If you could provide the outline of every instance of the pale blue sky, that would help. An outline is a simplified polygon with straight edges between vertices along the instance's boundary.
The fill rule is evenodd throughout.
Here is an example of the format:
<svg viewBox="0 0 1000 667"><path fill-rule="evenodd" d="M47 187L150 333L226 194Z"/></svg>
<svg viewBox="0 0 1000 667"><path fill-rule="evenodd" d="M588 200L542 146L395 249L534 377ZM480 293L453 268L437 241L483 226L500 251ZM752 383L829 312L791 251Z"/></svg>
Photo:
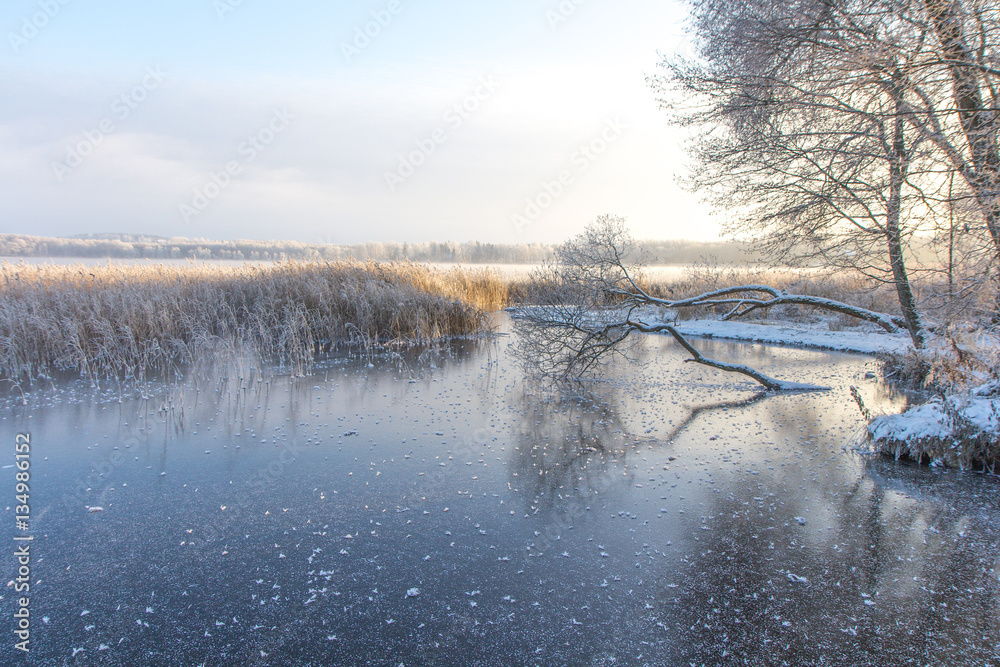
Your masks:
<svg viewBox="0 0 1000 667"><path fill-rule="evenodd" d="M501 242L556 242L578 232L586 222L605 212L627 216L636 237L716 239L717 228L695 196L677 189L673 178L685 168L680 134L669 127L644 79L655 72L658 54L684 49L681 6L661 0L470 0L396 0L341 2L250 0L95 1L71 0L7 0L0 15L0 199L4 208L0 231L50 235L118 231L214 238L288 238L311 242L474 240Z"/></svg>

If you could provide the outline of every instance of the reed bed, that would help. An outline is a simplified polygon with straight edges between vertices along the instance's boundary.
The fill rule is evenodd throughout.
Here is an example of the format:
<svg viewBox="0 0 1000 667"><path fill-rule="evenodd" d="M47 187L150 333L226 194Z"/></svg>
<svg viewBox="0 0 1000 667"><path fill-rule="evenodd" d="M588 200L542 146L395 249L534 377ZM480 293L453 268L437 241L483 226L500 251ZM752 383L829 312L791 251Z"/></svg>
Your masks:
<svg viewBox="0 0 1000 667"><path fill-rule="evenodd" d="M371 346L395 342L431 343L446 337L481 333L488 327L487 312L505 306L508 288L500 275L487 269L439 271L413 263L286 262L268 266L247 264L235 268L205 265L173 266L154 264L135 266L108 264L101 267L0 264L0 378L17 382L69 370L90 377L146 377L201 358L206 354L247 353L303 365L318 351L343 343Z"/></svg>
<svg viewBox="0 0 1000 667"><path fill-rule="evenodd" d="M461 267L443 270L408 262L379 263L350 261L319 261L227 266L203 264L181 266L152 263L142 265L108 264L101 266L0 264L0 379L20 381L69 370L91 377L111 376L144 378L172 367L228 354L251 355L304 365L315 352L343 343L371 347L393 343L430 343L446 337L481 333L487 326L486 314L512 304L536 303L546 291L560 289L545 275L506 275L494 269ZM639 282L650 294L673 299L736 284L767 284L779 289L840 300L891 314L898 310L893 289L854 276L749 266L729 267L696 267L671 278L656 276ZM809 319L815 314L793 305L772 313L756 312L752 318ZM679 314L681 318L712 317L712 309L690 309ZM845 317L827 317L830 328L853 324Z"/></svg>

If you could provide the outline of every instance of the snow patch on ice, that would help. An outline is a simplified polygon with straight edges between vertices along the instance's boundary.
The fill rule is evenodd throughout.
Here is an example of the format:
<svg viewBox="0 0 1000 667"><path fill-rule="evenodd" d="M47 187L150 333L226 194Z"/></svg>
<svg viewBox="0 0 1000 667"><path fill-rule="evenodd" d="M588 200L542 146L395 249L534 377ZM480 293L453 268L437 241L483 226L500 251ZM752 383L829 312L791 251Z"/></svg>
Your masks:
<svg viewBox="0 0 1000 667"><path fill-rule="evenodd" d="M761 324L731 321L705 320L678 321L676 328L683 336L737 340L797 347L869 354L890 353L902 353L912 348L909 336L904 333L888 333L877 331L854 330L834 331L797 324Z"/></svg>

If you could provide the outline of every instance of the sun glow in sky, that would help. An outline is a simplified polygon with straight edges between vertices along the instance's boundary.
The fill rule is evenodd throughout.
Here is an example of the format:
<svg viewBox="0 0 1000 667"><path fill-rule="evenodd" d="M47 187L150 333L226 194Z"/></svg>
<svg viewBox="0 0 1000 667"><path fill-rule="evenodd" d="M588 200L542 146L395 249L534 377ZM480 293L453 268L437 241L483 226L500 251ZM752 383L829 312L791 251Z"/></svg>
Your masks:
<svg viewBox="0 0 1000 667"><path fill-rule="evenodd" d="M316 0L7 0L0 12L4 38L0 51L0 195L3 205L2 232L55 235L111 231L209 238L293 239L308 242L471 240L511 243L561 241L602 213L626 216L635 237L716 239L719 229L697 197L677 187L674 177L684 173L683 132L670 128L647 83L662 55L685 49L682 6L661 0L393 0L324 2Z"/></svg>

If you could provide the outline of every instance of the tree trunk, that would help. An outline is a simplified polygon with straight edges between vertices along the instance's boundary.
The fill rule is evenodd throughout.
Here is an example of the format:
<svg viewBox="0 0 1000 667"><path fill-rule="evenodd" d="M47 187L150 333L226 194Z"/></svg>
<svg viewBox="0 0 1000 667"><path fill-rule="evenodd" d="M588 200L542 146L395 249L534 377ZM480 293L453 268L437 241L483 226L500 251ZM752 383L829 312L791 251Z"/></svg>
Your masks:
<svg viewBox="0 0 1000 667"><path fill-rule="evenodd" d="M993 243L996 256L1000 259L1000 199L997 195L1000 184L1000 151L997 144L996 126L991 112L984 103L975 54L964 38L959 0L924 0L952 79L955 105L969 148L974 170L971 181L978 205L982 212ZM1000 290L998 290L994 321L1000 320ZM1000 288L1000 273L993 278Z"/></svg>
<svg viewBox="0 0 1000 667"><path fill-rule="evenodd" d="M918 315L916 303L906 269L900 227L900 211L902 190L908 165L908 159L905 142L903 108L903 90L899 84L898 77L894 77L893 93L895 108L892 149L890 161L889 195L887 205L886 228L886 239L891 266L899 303L906 326L916 350L923 348L925 343L923 329Z"/></svg>

